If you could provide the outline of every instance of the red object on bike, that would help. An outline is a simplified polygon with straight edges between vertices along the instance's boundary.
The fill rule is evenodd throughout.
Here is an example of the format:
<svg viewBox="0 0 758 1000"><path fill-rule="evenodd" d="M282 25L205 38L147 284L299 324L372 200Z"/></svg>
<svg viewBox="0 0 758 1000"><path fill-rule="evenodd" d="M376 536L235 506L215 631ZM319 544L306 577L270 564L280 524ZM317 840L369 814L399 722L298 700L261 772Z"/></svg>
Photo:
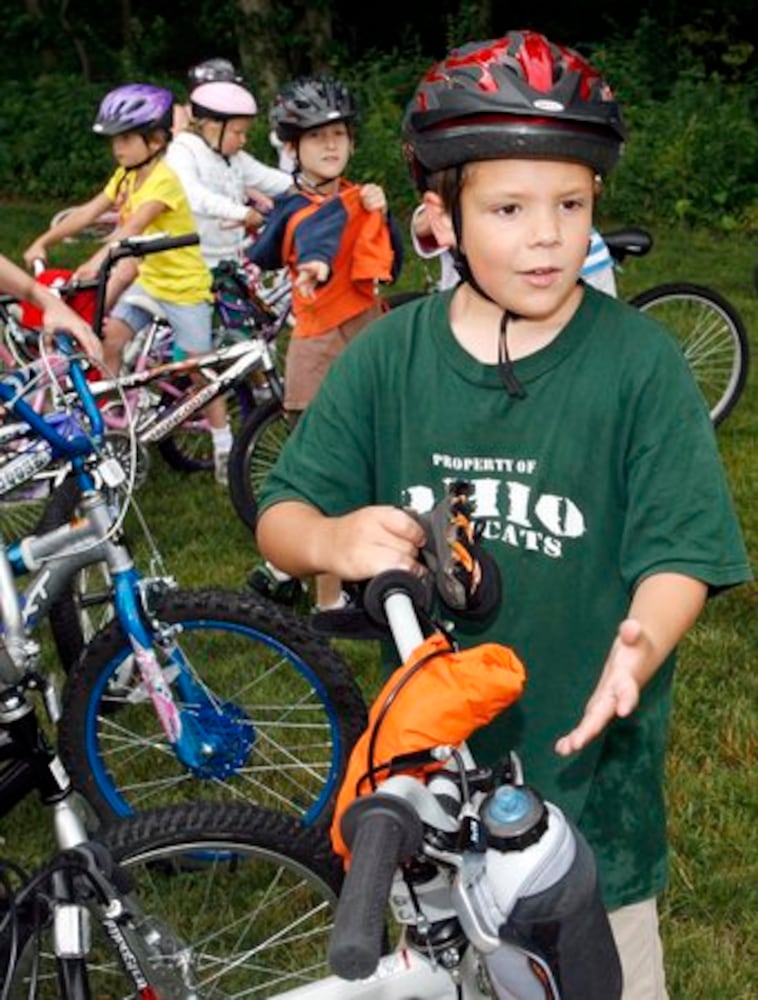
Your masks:
<svg viewBox="0 0 758 1000"><path fill-rule="evenodd" d="M393 757L444 745L458 745L519 698L526 679L525 668L512 649L489 642L466 650L452 651L448 638L435 632L417 648L408 660L391 675L370 709L368 727L354 747L337 800L331 831L332 848L347 862L349 851L341 836L340 827L342 817L353 799L372 791L369 770L373 765L377 785L389 775L385 766ZM442 762L402 771L418 775L431 772L443 766ZM399 686L406 675L409 681ZM391 708L385 708L391 698Z"/></svg>
<svg viewBox="0 0 758 1000"><path fill-rule="evenodd" d="M92 289L61 296L64 302L90 324L94 321L96 302L96 291ZM34 279L54 291L68 284L71 280L74 271L63 269L47 269ZM42 310L28 302L21 301L21 322L23 326L31 328L38 328L42 326L43 318Z"/></svg>

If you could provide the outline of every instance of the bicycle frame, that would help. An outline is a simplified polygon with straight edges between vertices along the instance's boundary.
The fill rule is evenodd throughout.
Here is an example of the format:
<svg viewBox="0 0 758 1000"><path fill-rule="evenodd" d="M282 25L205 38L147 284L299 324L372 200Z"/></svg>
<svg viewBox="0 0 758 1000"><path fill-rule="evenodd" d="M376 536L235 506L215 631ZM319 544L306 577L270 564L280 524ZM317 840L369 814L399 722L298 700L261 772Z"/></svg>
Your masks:
<svg viewBox="0 0 758 1000"><path fill-rule="evenodd" d="M82 433L67 439L22 399L16 398L16 389L7 381L0 381L0 398L50 446L54 454L70 459L83 494L81 520L9 545L7 551L0 545L0 609L5 629L4 640L9 657L0 658L0 680L10 685L17 683L27 672L36 653L26 638L80 568L105 561L113 581L115 610L132 647L136 665L162 727L180 762L190 769L198 767L206 760L215 737L198 731L196 725L185 725L155 652L154 643L158 642L179 674L177 686L181 699L196 704L211 703L207 692L194 679L181 650L172 640L173 630L153 620L149 606L151 594L173 585L173 581L142 579L123 540L111 538L113 519L105 493L97 489L89 467L94 449L103 436L103 420L79 365L72 361L69 372L92 429L92 441ZM32 572L32 577L19 599L13 578Z"/></svg>
<svg viewBox="0 0 758 1000"><path fill-rule="evenodd" d="M274 370L270 349L264 341L243 341L201 356L160 364L108 379L99 380L90 384L90 390L97 399L119 388L126 393L127 404L135 399L134 391L157 382L165 389L173 390L169 380L178 375L200 373L207 382L203 385L193 385L186 391L177 391L176 400L163 411L149 409L144 419L137 418L137 436L141 443L153 443L164 439L189 418L203 409L214 399L225 394L237 384L245 380L252 371L259 370L269 379ZM122 427L128 424L130 415L126 414L123 420L117 422L115 426ZM103 416L108 427L114 425L106 409ZM216 366L229 365L219 372Z"/></svg>

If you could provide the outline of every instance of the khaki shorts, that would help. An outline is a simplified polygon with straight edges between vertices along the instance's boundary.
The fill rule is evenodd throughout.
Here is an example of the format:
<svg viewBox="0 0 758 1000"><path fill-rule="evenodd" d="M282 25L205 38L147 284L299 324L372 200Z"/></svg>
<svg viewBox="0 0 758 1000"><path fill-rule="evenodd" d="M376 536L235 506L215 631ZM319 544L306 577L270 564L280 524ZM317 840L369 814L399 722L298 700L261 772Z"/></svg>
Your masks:
<svg viewBox="0 0 758 1000"><path fill-rule="evenodd" d="M383 304L378 304L321 335L305 338L291 337L287 353L285 367L285 411L303 411L314 397L330 366L346 347L370 322L384 314Z"/></svg>
<svg viewBox="0 0 758 1000"><path fill-rule="evenodd" d="M629 905L609 912L610 924L622 964L624 986L621 1000L668 1000L665 982L662 947L659 933L657 907L655 897L641 902Z"/></svg>

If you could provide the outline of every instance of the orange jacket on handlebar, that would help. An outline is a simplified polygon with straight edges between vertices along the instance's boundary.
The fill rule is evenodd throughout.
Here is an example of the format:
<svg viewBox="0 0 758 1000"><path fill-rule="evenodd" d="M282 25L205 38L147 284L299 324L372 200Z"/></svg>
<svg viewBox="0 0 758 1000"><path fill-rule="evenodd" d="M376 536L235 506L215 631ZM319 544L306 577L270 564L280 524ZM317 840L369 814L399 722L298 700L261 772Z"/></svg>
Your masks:
<svg viewBox="0 0 758 1000"><path fill-rule="evenodd" d="M368 775L370 767L385 764L394 756L444 745L458 745L519 698L525 682L525 669L513 650L499 644L487 643L466 650L452 651L445 635L435 633L427 638L406 662L391 675L371 707L368 727L354 747L338 797L331 829L332 846L347 861L350 854L340 832L341 819L351 802L357 797L372 791ZM398 687L404 676L409 675L425 657L428 661L398 690L391 707L384 716L386 700ZM373 762L368 759L373 730L380 724L374 743ZM431 764L418 769L417 774L438 769L443 764ZM388 774L380 770L376 777L378 783Z"/></svg>

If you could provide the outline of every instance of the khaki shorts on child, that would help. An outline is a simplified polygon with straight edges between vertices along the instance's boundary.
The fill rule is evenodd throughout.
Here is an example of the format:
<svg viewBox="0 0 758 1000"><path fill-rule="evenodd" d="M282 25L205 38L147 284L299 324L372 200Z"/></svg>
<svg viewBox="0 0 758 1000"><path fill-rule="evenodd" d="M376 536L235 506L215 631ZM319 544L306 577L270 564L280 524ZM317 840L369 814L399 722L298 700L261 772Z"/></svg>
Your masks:
<svg viewBox="0 0 758 1000"><path fill-rule="evenodd" d="M303 411L314 397L330 366L346 347L369 323L383 314L384 306L379 303L340 325L317 336L301 338L293 336L290 341L286 357L285 372L285 411Z"/></svg>
<svg viewBox="0 0 758 1000"><path fill-rule="evenodd" d="M611 927L621 962L623 975L623 987L622 1000L668 1000L665 982L662 947L659 932L656 899L652 898L641 902L621 907L609 913Z"/></svg>

